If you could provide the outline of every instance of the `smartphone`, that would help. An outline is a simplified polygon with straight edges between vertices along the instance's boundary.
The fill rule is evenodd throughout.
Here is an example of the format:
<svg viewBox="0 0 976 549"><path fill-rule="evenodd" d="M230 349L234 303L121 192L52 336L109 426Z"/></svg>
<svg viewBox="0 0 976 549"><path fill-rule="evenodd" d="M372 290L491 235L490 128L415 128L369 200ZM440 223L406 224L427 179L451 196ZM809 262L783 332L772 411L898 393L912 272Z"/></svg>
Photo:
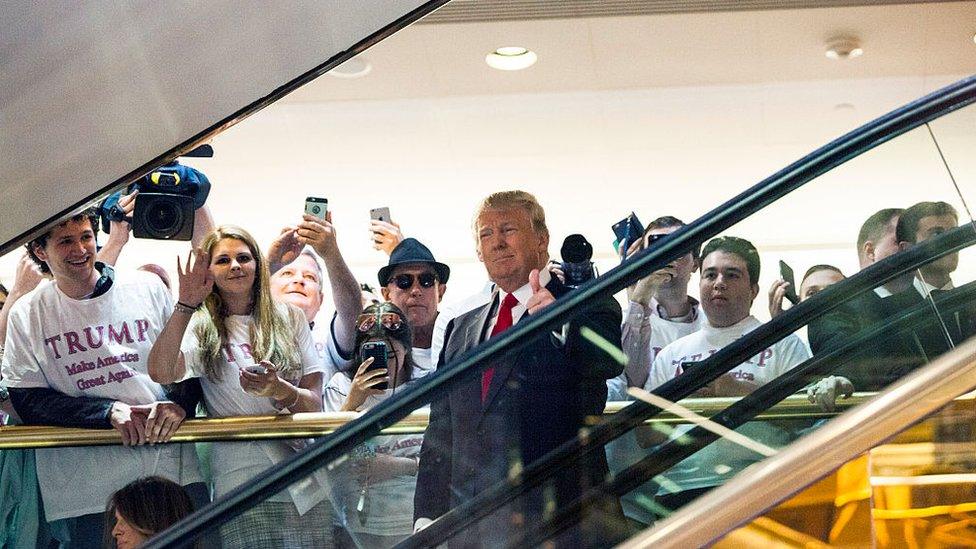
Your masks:
<svg viewBox="0 0 976 549"><path fill-rule="evenodd" d="M371 356L374 360L366 370L369 371L380 369L387 368L387 343L380 341L378 342L367 342L362 345L361 350L361 358L364 361ZM388 382L383 382L372 387L380 390L384 390L388 389Z"/></svg>
<svg viewBox="0 0 976 549"><path fill-rule="evenodd" d="M254 374L263 375L267 373L266 367L260 365L254 364L256 365L250 365L243 368L248 372Z"/></svg>
<svg viewBox="0 0 976 549"><path fill-rule="evenodd" d="M385 222L389 223L391 219L390 215L390 211L388 207L382 207L376 208L370 210L371 219Z"/></svg>
<svg viewBox="0 0 976 549"><path fill-rule="evenodd" d="M645 230L642 224L633 211L629 216L611 226L617 240L617 246L623 242L623 255L622 259L626 259L627 251L634 242L641 238Z"/></svg>
<svg viewBox="0 0 976 549"><path fill-rule="evenodd" d="M791 267L783 261L781 259L779 262L781 278L789 284L789 286L785 294L785 298L795 305L799 302L799 299L796 292L796 287L794 277L794 273Z"/></svg>
<svg viewBox="0 0 976 549"><path fill-rule="evenodd" d="M326 198L312 197L307 197L305 204L305 213L319 218L325 221L327 211L328 201Z"/></svg>

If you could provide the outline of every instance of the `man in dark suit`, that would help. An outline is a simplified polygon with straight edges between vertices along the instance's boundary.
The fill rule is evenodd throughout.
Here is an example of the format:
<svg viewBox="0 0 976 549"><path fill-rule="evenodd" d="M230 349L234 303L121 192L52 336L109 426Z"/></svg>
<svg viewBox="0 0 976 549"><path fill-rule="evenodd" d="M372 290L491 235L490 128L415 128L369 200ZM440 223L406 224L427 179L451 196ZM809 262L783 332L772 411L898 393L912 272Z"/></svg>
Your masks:
<svg viewBox="0 0 976 549"><path fill-rule="evenodd" d="M526 349L494 358L480 374L457 386L448 396L431 404L430 422L421 451L415 503L416 527L422 528L452 508L471 499L577 435L589 418L598 418L604 409L607 393L606 380L619 375L624 366L579 334L584 325L609 342L620 342L621 309L610 296L590 305L559 331L539 333ZM536 314L569 290L547 272L549 235L543 210L532 195L521 190L490 194L479 207L474 224L477 254L497 288L490 303L458 316L448 326L439 363L442 367L470 349L530 315ZM540 491L526 495L451 539L451 546L501 546L525 526L538 523L544 515L543 508L556 509L577 497L586 487L601 481L608 471L604 452L600 451L571 470L558 472ZM589 531L576 529L571 544L596 544ZM612 501L606 507L610 515L622 517Z"/></svg>
<svg viewBox="0 0 976 549"><path fill-rule="evenodd" d="M850 380L856 391L878 391L915 369L947 351L973 333L973 313L965 303L958 303L952 292L937 299L938 306L929 306L911 325L898 332L887 332L860 346L844 358L844 362L834 373ZM957 265L959 255L952 252L919 268L917 278L908 273L871 292L867 292L842 305L809 325L810 347L815 354L833 347L838 347L850 341L859 334L890 324L906 313L919 309L932 294L952 289L950 275ZM949 230L958 224L958 217L952 205L942 202L921 202L897 214L893 224L887 224L887 232L894 234L897 247L888 253L872 258L872 263L888 257L898 250L906 250L918 243ZM869 219L865 227L880 213L893 210L883 210Z"/></svg>

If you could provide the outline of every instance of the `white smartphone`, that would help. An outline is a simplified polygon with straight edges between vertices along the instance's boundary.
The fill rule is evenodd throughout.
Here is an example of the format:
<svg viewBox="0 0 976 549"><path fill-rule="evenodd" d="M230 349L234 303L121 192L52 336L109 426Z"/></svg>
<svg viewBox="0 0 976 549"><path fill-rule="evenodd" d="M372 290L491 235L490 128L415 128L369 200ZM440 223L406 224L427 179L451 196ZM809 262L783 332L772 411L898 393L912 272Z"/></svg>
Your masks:
<svg viewBox="0 0 976 549"><path fill-rule="evenodd" d="M370 210L370 215L372 220L377 220L389 223L391 219L389 207L381 207L379 208L375 208Z"/></svg>
<svg viewBox="0 0 976 549"><path fill-rule="evenodd" d="M327 198L311 197L307 197L305 204L305 213L319 218L324 220L326 217L328 202Z"/></svg>
<svg viewBox="0 0 976 549"><path fill-rule="evenodd" d="M256 365L250 365L243 368L248 372L254 374L263 375L267 373L267 369L263 366L255 364Z"/></svg>

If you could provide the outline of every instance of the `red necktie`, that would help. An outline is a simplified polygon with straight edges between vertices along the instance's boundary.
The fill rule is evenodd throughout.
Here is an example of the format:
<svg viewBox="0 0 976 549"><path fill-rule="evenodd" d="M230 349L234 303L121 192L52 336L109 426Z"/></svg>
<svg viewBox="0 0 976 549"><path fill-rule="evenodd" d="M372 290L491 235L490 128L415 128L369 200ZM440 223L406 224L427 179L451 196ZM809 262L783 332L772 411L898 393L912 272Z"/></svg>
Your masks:
<svg viewBox="0 0 976 549"><path fill-rule="evenodd" d="M512 309L518 304L518 300L513 294L509 293L502 302L498 312L495 324L490 335L492 337L504 331L512 326L513 322ZM482 377L481 396L483 404L486 400L488 395L489 389L494 373L494 367L490 367L483 371Z"/></svg>

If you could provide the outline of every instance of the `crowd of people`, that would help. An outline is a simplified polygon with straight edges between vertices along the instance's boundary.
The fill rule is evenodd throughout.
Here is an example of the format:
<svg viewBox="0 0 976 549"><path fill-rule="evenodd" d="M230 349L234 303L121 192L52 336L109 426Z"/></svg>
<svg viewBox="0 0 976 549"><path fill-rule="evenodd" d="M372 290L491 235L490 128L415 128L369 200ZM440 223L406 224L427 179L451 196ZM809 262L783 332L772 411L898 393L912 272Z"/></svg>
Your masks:
<svg viewBox="0 0 976 549"><path fill-rule="evenodd" d="M527 191L503 191L486 196L473 215L475 250L487 273L485 289L446 312L440 307L452 270L416 239L403 237L397 224L373 220L374 245L389 257L376 276L380 295L354 278L339 249L331 217L303 216L262 250L245 228L215 224L206 206L197 210L192 249L179 263L175 289L163 268L150 264L130 273L112 268L129 241L126 221L114 221L106 244L97 248L98 216L91 210L71 217L29 243L0 314L3 354L0 399L5 413L25 424L118 430L123 446L36 449L37 482L49 531L62 547L136 546L199 507L225 495L307 446L306 440L214 443L203 458L191 444L167 444L184 420L202 409L212 418L327 411L364 412L572 292L551 260L544 207ZM631 400L636 389L654 391L763 323L750 313L759 294L760 254L750 241L722 235L627 287L625 309L610 296L587 302L562 328L534 335L521 349L490 360L478 375L463 379L430 405L430 423L424 435L383 435L358 448L347 460L296 483L225 524L207 542L228 547L391 547L574 437L603 412L608 400ZM956 304L951 277L958 257L952 252L839 306L809 326L809 342L792 333L698 390L697 396L741 397L821 352L830 351L927 300ZM653 522L665 510L678 508L760 458L731 444L715 444L618 500L608 497L591 505L583 521L556 540L559 545L603 546ZM608 445L605 453L591 453L547 483L464 530L451 544L495 547L647 454L655 446L686 432L679 428L670 434L635 430ZM854 390L877 390L973 333L972 315L956 310L951 323L913 325L917 337L857 348L858 357L806 388L811 400L828 409ZM958 214L945 202L924 202L905 209L883 209L866 220L856 242L862 269L958 226ZM808 300L845 277L835 266L814 265L799 281L797 301ZM790 426L756 421L745 424L739 432L775 448L797 434ZM631 255L684 226L680 219L661 215L625 253ZM778 279L767 292L770 315L782 315L791 283ZM137 196L123 196L118 206L131 213ZM336 310L322 310L327 285ZM607 350L604 341L618 346L626 360ZM697 271L699 291L689 291Z"/></svg>

